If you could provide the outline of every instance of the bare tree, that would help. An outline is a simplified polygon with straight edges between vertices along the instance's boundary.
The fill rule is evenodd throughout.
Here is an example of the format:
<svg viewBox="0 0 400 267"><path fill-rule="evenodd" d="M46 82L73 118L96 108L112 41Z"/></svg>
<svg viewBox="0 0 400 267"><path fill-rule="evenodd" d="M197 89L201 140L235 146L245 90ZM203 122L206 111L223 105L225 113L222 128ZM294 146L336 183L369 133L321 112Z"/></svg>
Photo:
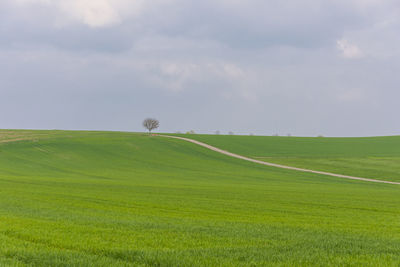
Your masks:
<svg viewBox="0 0 400 267"><path fill-rule="evenodd" d="M143 126L149 131L149 135L150 135L152 130L158 128L159 126L159 122L157 119L149 118L148 118L143 121Z"/></svg>

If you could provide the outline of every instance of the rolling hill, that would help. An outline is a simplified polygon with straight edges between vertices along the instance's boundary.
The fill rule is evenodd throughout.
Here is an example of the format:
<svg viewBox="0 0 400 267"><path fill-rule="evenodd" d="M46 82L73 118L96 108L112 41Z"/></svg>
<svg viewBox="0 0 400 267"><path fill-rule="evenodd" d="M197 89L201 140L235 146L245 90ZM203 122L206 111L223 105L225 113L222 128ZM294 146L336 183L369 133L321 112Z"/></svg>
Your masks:
<svg viewBox="0 0 400 267"><path fill-rule="evenodd" d="M0 265L13 266L311 266L349 266L353 265L374 266L396 266L400 261L400 186L347 180L268 167L225 156L187 142L142 134L115 132L33 131L2 130L0 134ZM278 148L273 152L249 146L250 138L237 136L221 139L197 135L193 138L209 138L213 145L231 149L255 157L273 157L286 160L287 155ZM305 157L318 159L325 152L316 141L324 139L310 139L307 145L297 147L293 155L305 153ZM375 145L383 157L397 157L396 151L384 143ZM355 157L371 154L368 150L357 152L353 149L332 154L333 159L348 154Z"/></svg>
<svg viewBox="0 0 400 267"><path fill-rule="evenodd" d="M225 150L259 160L302 168L317 170L369 178L400 182L400 136L376 137L352 138L291 137L261 136L239 136L217 135L184 135L187 137L221 148Z"/></svg>

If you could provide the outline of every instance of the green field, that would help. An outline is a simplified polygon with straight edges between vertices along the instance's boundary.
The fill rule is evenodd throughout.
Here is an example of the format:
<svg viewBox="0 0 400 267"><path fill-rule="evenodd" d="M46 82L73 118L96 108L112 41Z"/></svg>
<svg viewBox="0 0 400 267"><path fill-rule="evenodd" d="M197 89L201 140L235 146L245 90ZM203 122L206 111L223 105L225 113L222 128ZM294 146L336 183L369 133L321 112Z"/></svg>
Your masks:
<svg viewBox="0 0 400 267"><path fill-rule="evenodd" d="M0 266L268 266L400 266L400 186L356 181L273 168L225 156L184 141L140 134L112 132L16 131L0 131ZM364 139L353 139L362 145L352 147L325 144L325 139L304 139L306 144L290 145L293 139L270 139L268 146L261 137L192 136L223 148L254 157L271 157L277 161L288 162L292 159L358 159L362 161L373 157L397 159L400 138L382 138L369 147ZM377 177L392 173L391 180L400 179L394 162L391 169L375 167ZM364 169L354 163L354 173L362 175ZM331 146L333 150L326 152L325 146Z"/></svg>
<svg viewBox="0 0 400 267"><path fill-rule="evenodd" d="M400 182L400 136L382 137L354 138L329 138L289 137L251 136L185 135L186 137L207 143L226 150L260 160L297 167L362 177L391 181Z"/></svg>

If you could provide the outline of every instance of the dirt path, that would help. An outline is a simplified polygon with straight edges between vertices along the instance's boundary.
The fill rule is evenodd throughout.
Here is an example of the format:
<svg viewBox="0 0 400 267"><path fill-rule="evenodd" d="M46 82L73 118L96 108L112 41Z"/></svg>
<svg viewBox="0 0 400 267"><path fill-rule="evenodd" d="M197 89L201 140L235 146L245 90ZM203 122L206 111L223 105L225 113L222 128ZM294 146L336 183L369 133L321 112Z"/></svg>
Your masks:
<svg viewBox="0 0 400 267"><path fill-rule="evenodd" d="M216 152L223 154L240 159L256 163L273 167L298 171L311 173L324 175L342 178L356 180L371 182L381 183L392 184L400 185L400 182L395 182L366 178L350 176L332 173L307 169L300 168L287 166L284 165L267 162L254 159L243 156L226 151L204 143L192 139L181 137L172 136L164 135L156 135L158 136L170 138L178 139L193 143L201 146Z"/></svg>

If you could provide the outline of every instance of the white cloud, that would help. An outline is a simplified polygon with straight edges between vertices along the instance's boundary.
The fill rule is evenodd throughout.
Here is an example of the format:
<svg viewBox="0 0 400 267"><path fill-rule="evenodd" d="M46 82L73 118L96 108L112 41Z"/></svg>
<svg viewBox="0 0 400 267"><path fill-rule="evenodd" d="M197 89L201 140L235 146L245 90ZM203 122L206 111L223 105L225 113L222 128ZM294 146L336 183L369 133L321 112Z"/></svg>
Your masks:
<svg viewBox="0 0 400 267"><path fill-rule="evenodd" d="M170 90L174 92L179 92L184 90L186 86L192 82L197 82L195 81L201 80L199 76L201 73L201 68L198 64L190 63L164 63L160 65L161 75L162 77L160 85L163 85Z"/></svg>
<svg viewBox="0 0 400 267"><path fill-rule="evenodd" d="M346 39L342 39L337 41L337 47L342 53L343 57L351 59L358 58L360 58L364 56L363 52L360 49L357 45L351 43Z"/></svg>
<svg viewBox="0 0 400 267"><path fill-rule="evenodd" d="M82 23L92 27L102 27L114 25L119 23L127 16L137 15L143 8L145 1L143 0L16 0L16 4L24 6L31 5L39 5L55 9L61 12L63 18L58 18L57 25L63 25L75 22Z"/></svg>
<svg viewBox="0 0 400 267"><path fill-rule="evenodd" d="M110 3L110 1L104 0L72 0L67 1L60 1L59 6L61 9L63 11L72 18L82 22L92 27L100 27L114 24L119 23L121 19L118 12Z"/></svg>
<svg viewBox="0 0 400 267"><path fill-rule="evenodd" d="M21 5L38 4L49 4L53 1L51 0L15 0L15 3Z"/></svg>
<svg viewBox="0 0 400 267"><path fill-rule="evenodd" d="M233 64L224 64L223 67L224 72L227 76L235 79L239 79L243 77L244 75L244 73L242 69L237 66Z"/></svg>
<svg viewBox="0 0 400 267"><path fill-rule="evenodd" d="M246 72L237 64L230 62L208 60L184 61L174 61L164 60L161 62L146 59L130 64L124 66L126 67L129 65L137 71L143 72L142 78L152 87L163 88L171 92L180 93L185 91L210 88L214 88L216 94L228 94L232 97L238 97L245 100L254 100L255 96L251 86L249 86L249 81L246 77Z"/></svg>

